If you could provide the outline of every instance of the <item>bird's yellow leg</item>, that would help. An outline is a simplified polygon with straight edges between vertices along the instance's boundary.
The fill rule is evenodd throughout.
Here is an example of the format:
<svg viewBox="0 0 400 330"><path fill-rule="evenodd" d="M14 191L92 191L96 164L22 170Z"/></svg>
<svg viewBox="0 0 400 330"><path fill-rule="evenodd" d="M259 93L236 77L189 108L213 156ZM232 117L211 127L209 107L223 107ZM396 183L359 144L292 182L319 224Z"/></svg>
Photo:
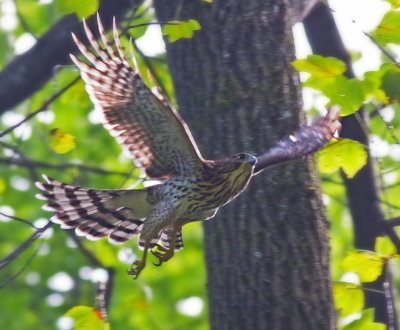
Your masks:
<svg viewBox="0 0 400 330"><path fill-rule="evenodd" d="M177 227L176 229L175 227L173 231L171 234L172 239L170 243L170 245L168 249L164 247L161 245L157 244L157 250L155 251L152 250L151 253L159 260L158 264L153 263L154 265L159 266L164 262L165 262L172 258L174 255L176 240L176 234L178 231Z"/></svg>
<svg viewBox="0 0 400 330"><path fill-rule="evenodd" d="M133 276L134 279L137 279L139 275L144 268L146 264L146 260L147 254L149 247L149 245L146 245L144 250L142 258L140 260L136 260L136 261L132 263L131 267L128 271L128 274L132 276Z"/></svg>

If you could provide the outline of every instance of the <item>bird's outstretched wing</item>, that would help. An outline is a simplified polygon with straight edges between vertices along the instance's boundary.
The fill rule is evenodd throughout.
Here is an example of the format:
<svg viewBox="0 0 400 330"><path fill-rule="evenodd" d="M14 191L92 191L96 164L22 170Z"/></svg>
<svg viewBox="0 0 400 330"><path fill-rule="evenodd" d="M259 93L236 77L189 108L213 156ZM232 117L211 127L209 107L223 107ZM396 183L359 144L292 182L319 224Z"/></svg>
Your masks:
<svg viewBox="0 0 400 330"><path fill-rule="evenodd" d="M319 118L312 126L304 126L299 129L293 134L288 136L282 140L275 146L265 153L257 157L257 162L254 173L257 174L267 167L271 166L310 155L322 148L333 136L336 130L340 129L341 125L339 121L339 110L336 108L331 108L324 117Z"/></svg>
<svg viewBox="0 0 400 330"><path fill-rule="evenodd" d="M177 113L175 109L163 98L154 94L144 83L137 72L132 69L125 56L119 39L115 23L113 28L116 51L107 38L99 16L98 17L98 27L103 47L96 39L84 21L83 25L88 39L94 50L90 50L73 35L74 41L83 55L87 60L87 64L71 54L71 59L79 68L87 90L90 97L95 106L101 110L104 115L105 126L136 162L138 166L144 168L148 176L155 178L165 178L180 173L187 173L195 170L202 165L203 160L187 126Z"/></svg>

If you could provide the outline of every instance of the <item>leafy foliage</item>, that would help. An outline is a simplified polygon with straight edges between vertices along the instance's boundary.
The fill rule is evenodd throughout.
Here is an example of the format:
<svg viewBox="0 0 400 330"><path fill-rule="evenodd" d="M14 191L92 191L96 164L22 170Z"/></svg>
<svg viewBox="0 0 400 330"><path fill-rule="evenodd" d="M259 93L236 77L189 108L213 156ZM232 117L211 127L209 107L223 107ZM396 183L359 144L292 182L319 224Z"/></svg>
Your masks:
<svg viewBox="0 0 400 330"><path fill-rule="evenodd" d="M76 148L75 138L73 135L69 134L58 128L55 128L50 131L50 147L57 153L61 154L66 153Z"/></svg>
<svg viewBox="0 0 400 330"><path fill-rule="evenodd" d="M362 287L356 284L343 282L335 282L333 285L334 299L336 308L339 312L342 317L350 315L359 312L363 309L364 305L364 292Z"/></svg>
<svg viewBox="0 0 400 330"><path fill-rule="evenodd" d="M180 39L184 38L189 39L193 37L194 32L201 29L199 22L193 19L185 21L171 21L167 23L162 26L162 34L168 36L169 42L174 42Z"/></svg>
<svg viewBox="0 0 400 330"><path fill-rule="evenodd" d="M364 310L360 318L354 321L342 328L342 330L385 330L386 328L385 324L374 322L374 310L372 309L367 309L365 310Z"/></svg>
<svg viewBox="0 0 400 330"><path fill-rule="evenodd" d="M318 162L319 168L322 173L331 173L341 168L348 178L352 178L367 162L367 153L363 145L356 141L348 139L341 139L339 140L330 141L327 146L318 153Z"/></svg>
<svg viewBox="0 0 400 330"><path fill-rule="evenodd" d="M26 270L10 284L2 289L0 329L54 329L64 313L74 318L77 328L82 322L87 327L103 327L104 323L97 312L95 282L113 274L114 285L109 312L112 329L207 329L207 303L205 297L205 276L201 224L191 224L184 229L186 249L160 268L152 267L151 262L138 281L133 281L125 272L136 255L135 241L116 247L103 240L95 242L77 241L73 234L55 227L0 273L1 285L28 264ZM51 104L49 108L5 137L0 142L1 159L31 160L48 163L49 167L34 166L0 163L0 212L28 220L37 227L43 226L50 214L40 209L42 203L33 197L37 192L33 184L44 173L66 182L78 182L83 186L103 188L129 187L136 183L141 173L121 153L120 148L101 126L82 82L78 82ZM335 59L312 55L292 63L296 69L310 76L303 84L318 91L327 98L327 105L339 105L343 116L353 113L363 104L371 117L370 128L373 139L379 141L383 150L387 147L389 151L380 155L380 162L386 169L381 183L386 189L387 200L394 216L400 215L398 150L390 149L396 142L387 125L377 114L375 104L386 106L383 113L390 114L388 122L396 128L400 125L399 89L400 71L393 63L384 63L374 71L366 72L357 79L347 79L345 63ZM333 277L338 281L349 272L356 272L362 281L369 281L379 276L384 262L396 262L397 252L389 238L378 238L374 251L354 251L352 244L352 229L349 224L344 188L337 169L341 168L351 178L366 162L365 147L352 141L343 139L334 141L319 154L319 161L329 216L331 220L332 268ZM19 19L13 28L0 30L0 67L4 67L15 55L15 41L24 35L39 37L66 13L76 13L81 19L97 11L98 0L62 0L50 1L18 0L14 2ZM53 81L47 84L28 101L9 111L0 118L0 132L41 106L45 100L76 77L78 72L72 67L63 67L56 73ZM0 253L4 258L31 235L33 228L17 220L0 215ZM363 287L359 284L339 282L334 284L335 302L342 317L361 312L364 302ZM143 60L138 53L140 70L146 74L150 69L155 74L168 96L174 101L173 85L165 63L165 54ZM389 11L371 35L383 45L390 43L399 44L400 28L399 11ZM192 38L201 27L195 19L163 25L163 33L172 42L184 38ZM373 322L373 310L364 310L359 319L343 326L347 330L365 329L382 330L385 326ZM127 26L152 22L155 13L143 5L136 18L125 21ZM191 297L198 297L204 306L194 314L189 314L177 307ZM60 273L72 283L70 287L52 284ZM142 37L148 27L143 26L130 30L136 39ZM81 163L104 172L82 169ZM399 0L389 0L394 9L399 6ZM48 135L56 127L58 134ZM128 49L128 41L124 38L123 45ZM101 262L96 263L88 255ZM154 82L147 80L152 87Z"/></svg>
<svg viewBox="0 0 400 330"><path fill-rule="evenodd" d="M14 262L1 270L0 285L24 267L32 255L37 254L27 266L26 270L11 283L2 288L0 329L60 329L59 322L68 310L83 312L81 306L87 306L87 317L93 316L93 308L97 308L96 295L96 282L108 277L107 268L112 269L114 284L108 313L112 329L184 329L207 330L207 302L205 298L205 273L201 224L190 224L184 229L185 249L167 263L158 268L152 265L152 256L140 279L135 282L125 273L138 252L135 239L121 246L112 246L105 240L93 242L82 240L78 246L72 233L55 226L29 248ZM141 173L121 152L121 148L102 126L84 87L80 80L58 98L44 111L0 140L0 159L21 155L32 160L49 164L51 167L8 165L0 162L0 212L25 219L39 227L46 223L50 213L41 210L42 202L34 197L38 192L34 184L44 173L61 181L78 183L85 187L110 188L124 188L137 184ZM32 33L39 36L49 29L63 15L57 2L41 2L30 0L17 0L18 14L22 15L25 25L19 24L10 31L0 30L0 68L14 57L14 42L24 33ZM53 80L47 84L29 100L0 117L0 132L37 109L52 95L77 77L78 71L72 65L59 68ZM26 224L8 218L0 214L0 254L3 259L31 235L34 229ZM173 99L173 85L162 54L145 62L139 58L139 64L142 70L147 71L146 63L150 64L169 96ZM70 152L59 153L52 149L52 139L49 132L55 128L74 137L69 139L68 146L74 139L76 147ZM139 9L137 19L128 19L123 23L128 26L154 21L154 12L145 7ZM192 297L196 297L201 302L191 314L185 311L193 306L179 307ZM129 30L136 40L146 32L146 26ZM67 287L65 279L52 285L61 273L72 283ZM124 48L129 50L129 38L122 38ZM85 256L85 252L98 260L100 265ZM96 170L82 170L82 164ZM58 148L66 141L62 139L56 143ZM96 172L97 168L106 172ZM25 31L26 26L32 31Z"/></svg>
<svg viewBox="0 0 400 330"><path fill-rule="evenodd" d="M348 253L347 257L343 261L343 267L346 271L358 273L359 277L362 282L373 282L379 277L382 272L383 266L385 262L385 257L379 255L371 251L354 251Z"/></svg>
<svg viewBox="0 0 400 330"><path fill-rule="evenodd" d="M400 37L398 33L400 29L400 11L391 10L386 13L377 27L373 32L372 30L371 36L377 40L377 41L383 45L390 43L399 44L400 42Z"/></svg>
<svg viewBox="0 0 400 330"><path fill-rule="evenodd" d="M310 55L305 59L298 59L293 61L293 65L298 71L305 72L309 73L311 76L321 78L333 78L342 75L346 70L346 66L344 62L338 59L331 57L326 57L319 55Z"/></svg>
<svg viewBox="0 0 400 330"><path fill-rule="evenodd" d="M99 310L86 306L76 306L69 310L66 315L70 317L74 320L74 328L81 330L110 330L109 324L105 323Z"/></svg>
<svg viewBox="0 0 400 330"><path fill-rule="evenodd" d="M83 1L79 0L56 0L56 3L57 7L60 11L61 12L66 14L75 13L79 16L77 17L83 18L87 17L93 14L97 11L99 4L99 0L87 0Z"/></svg>

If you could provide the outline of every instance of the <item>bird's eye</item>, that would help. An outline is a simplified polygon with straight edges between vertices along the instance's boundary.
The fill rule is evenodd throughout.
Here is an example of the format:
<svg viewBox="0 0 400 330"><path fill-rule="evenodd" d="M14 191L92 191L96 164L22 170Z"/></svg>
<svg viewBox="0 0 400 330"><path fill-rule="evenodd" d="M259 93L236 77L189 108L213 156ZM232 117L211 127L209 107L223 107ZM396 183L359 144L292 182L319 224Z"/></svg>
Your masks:
<svg viewBox="0 0 400 330"><path fill-rule="evenodd" d="M245 160L246 159L246 155L244 154L239 154L235 157L239 160Z"/></svg>

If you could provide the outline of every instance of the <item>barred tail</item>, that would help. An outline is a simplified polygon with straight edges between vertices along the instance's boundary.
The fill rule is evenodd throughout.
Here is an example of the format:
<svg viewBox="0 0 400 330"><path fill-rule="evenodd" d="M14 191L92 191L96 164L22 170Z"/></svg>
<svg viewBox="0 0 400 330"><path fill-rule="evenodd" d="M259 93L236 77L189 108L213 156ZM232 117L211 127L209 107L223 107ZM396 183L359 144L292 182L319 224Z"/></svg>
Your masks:
<svg viewBox="0 0 400 330"><path fill-rule="evenodd" d="M61 225L61 228L68 229L75 228L76 233L80 236L85 236L89 239L94 240L107 236L110 242L116 244L125 242L141 232L144 221L152 207L146 200L147 190L110 190L86 189L71 185L59 182L51 178L44 176L46 183L37 182L36 185L42 192L35 197L48 202L42 208L56 214L49 219L53 222ZM127 201L135 207L135 201L143 205L138 205L139 211L126 207Z"/></svg>
<svg viewBox="0 0 400 330"><path fill-rule="evenodd" d="M182 237L182 229L180 229L176 234L175 236L171 235L173 234L167 230L163 231L160 238L162 244L165 248L169 249L171 245L174 245L174 250L177 251L184 249L184 245Z"/></svg>

